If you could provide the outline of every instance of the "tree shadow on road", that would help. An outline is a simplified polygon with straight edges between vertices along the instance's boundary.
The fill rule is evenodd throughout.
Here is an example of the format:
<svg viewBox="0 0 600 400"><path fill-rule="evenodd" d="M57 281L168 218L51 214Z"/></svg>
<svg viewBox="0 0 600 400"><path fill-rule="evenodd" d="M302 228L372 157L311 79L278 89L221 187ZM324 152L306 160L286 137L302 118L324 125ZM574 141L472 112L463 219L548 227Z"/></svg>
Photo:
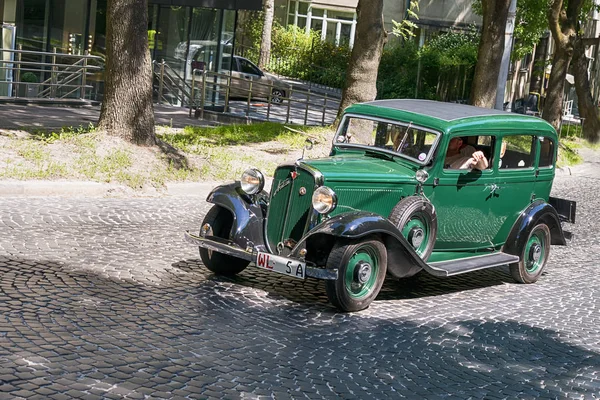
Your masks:
<svg viewBox="0 0 600 400"><path fill-rule="evenodd" d="M417 307L398 318L386 313L323 313L323 307L302 305L282 298L274 300L246 282L268 287L262 274L244 274L231 281L215 279L185 262L157 281L119 278L126 265L107 273L90 271L83 266L54 263L50 261L0 256L0 330L3 344L0 353L3 371L1 392L17 396L18 390L34 391L42 387L47 395L58 393L167 398L176 397L218 397L231 398L265 396L281 399L298 397L321 398L395 398L404 397L433 398L452 394L461 398L561 398L567 395L594 396L600 390L600 357L592 342L585 342L586 327L559 324L560 330L540 328L509 319L462 318L431 307L426 315ZM275 286L286 283L278 279L269 284ZM283 287L275 293L297 290Z"/></svg>

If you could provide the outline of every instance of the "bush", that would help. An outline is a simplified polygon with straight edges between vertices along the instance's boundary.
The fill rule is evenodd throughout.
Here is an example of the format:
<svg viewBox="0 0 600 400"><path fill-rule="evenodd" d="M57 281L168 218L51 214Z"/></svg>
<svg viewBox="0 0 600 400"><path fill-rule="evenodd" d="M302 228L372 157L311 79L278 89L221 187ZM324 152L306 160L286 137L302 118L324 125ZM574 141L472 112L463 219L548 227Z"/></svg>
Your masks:
<svg viewBox="0 0 600 400"><path fill-rule="evenodd" d="M418 65L419 62L417 45L413 42L407 41L393 43L391 46L385 46L379 67L377 86L377 97L381 99L394 98L414 98L416 89Z"/></svg>
<svg viewBox="0 0 600 400"><path fill-rule="evenodd" d="M20 80L22 81L20 82L33 83L39 83L38 78L36 74L32 72L27 72L23 73Z"/></svg>
<svg viewBox="0 0 600 400"><path fill-rule="evenodd" d="M423 92L423 97L446 101L463 101L469 94L476 62L479 42L479 34L475 29L465 32L458 32L452 31L438 35L425 44L419 51L419 57L421 61L421 84Z"/></svg>
<svg viewBox="0 0 600 400"><path fill-rule="evenodd" d="M273 26L272 37L271 57L266 69L277 74L292 78L309 81L320 84L341 88L345 79L346 70L350 57L350 49L346 46L337 47L331 43L321 41L321 32L312 30L306 35L305 29L294 26L283 27L275 21ZM261 36L255 33L261 29L254 24L246 29L252 32L248 35L253 41L250 47L245 49L244 56L256 62L259 56Z"/></svg>
<svg viewBox="0 0 600 400"><path fill-rule="evenodd" d="M415 98L435 99L446 101L463 101L469 94L478 51L479 35L475 28L466 32L462 31L441 33L430 40L420 50L414 41L397 41L385 47L379 67L377 87L378 98ZM321 32L312 30L306 35L305 29L290 25L285 28L275 21L273 26L272 37L271 59L266 69L279 75L343 89L352 50L346 45L336 47L333 43L321 41ZM250 47L245 49L244 56L257 63L260 50L262 19L253 18L246 28L247 36L252 42Z"/></svg>

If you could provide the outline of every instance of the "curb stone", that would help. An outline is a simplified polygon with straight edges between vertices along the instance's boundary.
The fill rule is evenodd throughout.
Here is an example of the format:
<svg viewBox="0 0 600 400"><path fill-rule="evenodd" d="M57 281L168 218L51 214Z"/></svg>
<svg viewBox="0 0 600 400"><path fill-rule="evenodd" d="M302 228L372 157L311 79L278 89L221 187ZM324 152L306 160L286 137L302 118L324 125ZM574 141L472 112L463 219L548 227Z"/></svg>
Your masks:
<svg viewBox="0 0 600 400"><path fill-rule="evenodd" d="M85 181L0 181L0 197L164 197L168 196L179 197L200 197L205 199L213 188L231 182L188 182L166 183L165 188L158 189L150 187L139 190L122 185ZM273 179L267 178L265 184L265 190L269 190Z"/></svg>

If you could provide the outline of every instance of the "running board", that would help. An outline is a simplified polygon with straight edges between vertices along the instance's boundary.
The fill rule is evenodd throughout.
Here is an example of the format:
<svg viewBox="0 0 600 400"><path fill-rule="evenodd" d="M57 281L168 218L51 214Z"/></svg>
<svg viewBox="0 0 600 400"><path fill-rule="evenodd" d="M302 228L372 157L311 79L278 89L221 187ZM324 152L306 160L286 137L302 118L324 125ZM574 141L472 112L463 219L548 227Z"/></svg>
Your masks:
<svg viewBox="0 0 600 400"><path fill-rule="evenodd" d="M501 252L489 254L447 261L433 262L427 265L426 271L435 276L443 277L447 277L473 271L514 263L519 261L520 257Z"/></svg>

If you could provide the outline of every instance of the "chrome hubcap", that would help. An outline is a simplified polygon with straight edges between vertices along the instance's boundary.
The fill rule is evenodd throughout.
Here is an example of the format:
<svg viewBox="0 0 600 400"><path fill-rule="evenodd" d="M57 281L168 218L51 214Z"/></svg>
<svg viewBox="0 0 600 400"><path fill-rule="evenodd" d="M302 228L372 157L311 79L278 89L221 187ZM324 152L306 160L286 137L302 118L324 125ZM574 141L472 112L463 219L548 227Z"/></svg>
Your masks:
<svg viewBox="0 0 600 400"><path fill-rule="evenodd" d="M368 281L370 277L372 272L372 268L370 264L365 262L360 262L356 269L356 279L359 283L363 284L367 282Z"/></svg>
<svg viewBox="0 0 600 400"><path fill-rule="evenodd" d="M540 245L539 244L535 244L531 247L530 251L530 255L531 259L535 262L539 261L540 258L542 253L542 249Z"/></svg>
<svg viewBox="0 0 600 400"><path fill-rule="evenodd" d="M409 238L410 242L414 248L418 248L422 243L424 239L425 235L424 230L421 228L415 228L410 231Z"/></svg>

